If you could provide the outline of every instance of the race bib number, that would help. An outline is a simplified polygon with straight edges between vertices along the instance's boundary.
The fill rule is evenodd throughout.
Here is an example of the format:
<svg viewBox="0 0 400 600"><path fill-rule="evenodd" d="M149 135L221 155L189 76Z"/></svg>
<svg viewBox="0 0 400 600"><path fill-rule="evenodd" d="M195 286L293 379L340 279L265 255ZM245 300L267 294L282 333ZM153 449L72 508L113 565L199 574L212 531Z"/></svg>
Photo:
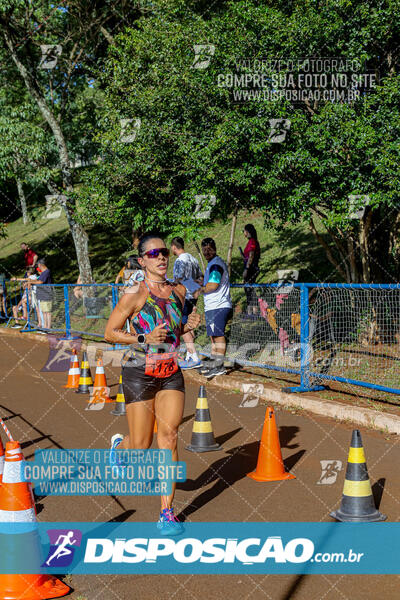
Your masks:
<svg viewBox="0 0 400 600"><path fill-rule="evenodd" d="M177 372L178 368L177 357L176 351L171 353L162 353L158 354L154 353L149 353L146 355L145 370L145 374L154 377L161 378L165 378L170 376Z"/></svg>

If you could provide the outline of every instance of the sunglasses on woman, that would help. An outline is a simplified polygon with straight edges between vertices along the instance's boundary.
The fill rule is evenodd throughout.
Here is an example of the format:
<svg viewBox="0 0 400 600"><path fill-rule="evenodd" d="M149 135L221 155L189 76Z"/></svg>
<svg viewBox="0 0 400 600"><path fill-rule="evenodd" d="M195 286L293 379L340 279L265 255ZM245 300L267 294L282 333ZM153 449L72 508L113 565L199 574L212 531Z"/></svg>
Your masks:
<svg viewBox="0 0 400 600"><path fill-rule="evenodd" d="M157 258L160 254L165 258L169 257L170 252L168 248L157 248L144 252L144 256L146 256L149 258Z"/></svg>

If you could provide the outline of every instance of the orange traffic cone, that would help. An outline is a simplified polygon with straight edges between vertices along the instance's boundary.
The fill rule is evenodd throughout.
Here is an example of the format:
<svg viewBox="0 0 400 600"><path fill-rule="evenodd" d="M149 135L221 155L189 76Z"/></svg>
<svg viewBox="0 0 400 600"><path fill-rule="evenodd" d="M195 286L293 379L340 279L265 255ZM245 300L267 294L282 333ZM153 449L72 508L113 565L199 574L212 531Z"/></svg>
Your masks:
<svg viewBox="0 0 400 600"><path fill-rule="evenodd" d="M91 397L89 403L94 395L95 395L106 403L113 403L113 400L109 396L109 388L107 387L107 383L102 359L100 357L97 362L95 377L93 388L90 389Z"/></svg>
<svg viewBox="0 0 400 600"><path fill-rule="evenodd" d="M69 389L77 389L79 385L80 371L79 367L79 363L76 350L73 348L71 359L70 366L68 374L67 384L62 387Z"/></svg>
<svg viewBox="0 0 400 600"><path fill-rule="evenodd" d="M157 422L155 419L154 425L153 436L155 433L156 435L158 431Z"/></svg>
<svg viewBox="0 0 400 600"><path fill-rule="evenodd" d="M258 481L277 481L296 478L295 476L285 471L282 458L278 432L275 420L274 410L272 407L268 407L266 412L260 445L256 471L246 475Z"/></svg>
<svg viewBox="0 0 400 600"><path fill-rule="evenodd" d="M0 437L0 484L1 486L3 476L4 462L4 448Z"/></svg>
<svg viewBox="0 0 400 600"><path fill-rule="evenodd" d="M0 507L3 530L8 534L7 554L10 558L10 572L21 569L28 564L39 570L41 562L40 553L40 546L35 511L32 500L31 485L24 479L25 463L19 443L13 441L6 444L3 480L0 490ZM54 576L40 574L0 574L0 598L10 600L42 600L64 596L69 593L70 588ZM17 527L21 523L25 524L22 530ZM12 526L15 533L10 531ZM7 566L2 570L8 570ZM5 527L6 523L11 525Z"/></svg>

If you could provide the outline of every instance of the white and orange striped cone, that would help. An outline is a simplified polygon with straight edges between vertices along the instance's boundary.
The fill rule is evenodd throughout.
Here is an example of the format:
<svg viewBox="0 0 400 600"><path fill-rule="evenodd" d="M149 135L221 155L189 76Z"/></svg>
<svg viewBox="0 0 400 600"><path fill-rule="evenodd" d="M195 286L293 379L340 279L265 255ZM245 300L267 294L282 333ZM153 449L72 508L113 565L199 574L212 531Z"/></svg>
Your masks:
<svg viewBox="0 0 400 600"><path fill-rule="evenodd" d="M7 535L6 548L2 548L5 554L10 557L9 561L11 572L17 568L23 570L27 565L27 559L30 565L39 570L41 565L40 548L31 484L25 478L25 463L19 442L12 441L6 444L3 479L0 489L0 522L2 529ZM0 598L8 600L42 600L64 596L71 591L69 587L53 576L42 574L0 574ZM23 533L16 527L24 522ZM16 524L13 529L17 532L11 532L11 525L7 528L8 524ZM4 570L8 570L7 566Z"/></svg>
<svg viewBox="0 0 400 600"><path fill-rule="evenodd" d="M71 359L70 366L68 374L67 384L63 387L67 389L77 389L79 385L80 374L79 361L77 355L76 349L73 349Z"/></svg>
<svg viewBox="0 0 400 600"><path fill-rule="evenodd" d="M99 399L104 400L105 403L113 403L113 400L109 396L109 389L107 385L103 363L102 359L100 357L97 361L95 379L93 385L90 389L90 395L89 403L91 403L93 395Z"/></svg>

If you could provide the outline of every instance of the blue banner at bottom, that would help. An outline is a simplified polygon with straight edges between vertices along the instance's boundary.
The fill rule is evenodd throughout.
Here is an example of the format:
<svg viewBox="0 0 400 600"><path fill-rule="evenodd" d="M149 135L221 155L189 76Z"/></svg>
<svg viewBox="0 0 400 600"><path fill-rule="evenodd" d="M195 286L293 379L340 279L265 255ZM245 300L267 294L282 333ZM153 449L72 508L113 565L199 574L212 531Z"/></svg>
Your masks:
<svg viewBox="0 0 400 600"><path fill-rule="evenodd" d="M0 523L0 573L109 574L338 574L400 574L400 523L274 523L262 522L240 523L183 523L183 533L174 537L161 535L155 523L94 523L43 522L39 523Z"/></svg>

